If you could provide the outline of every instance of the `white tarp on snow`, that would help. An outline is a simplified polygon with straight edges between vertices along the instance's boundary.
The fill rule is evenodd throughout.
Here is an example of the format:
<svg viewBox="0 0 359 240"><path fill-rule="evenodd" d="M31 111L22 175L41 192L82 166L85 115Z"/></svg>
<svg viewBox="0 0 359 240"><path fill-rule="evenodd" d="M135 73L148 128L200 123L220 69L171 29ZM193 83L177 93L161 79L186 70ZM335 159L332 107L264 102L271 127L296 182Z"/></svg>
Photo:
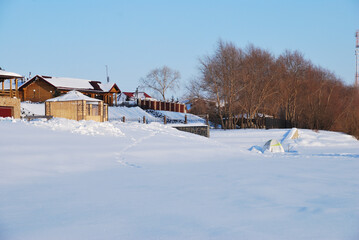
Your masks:
<svg viewBox="0 0 359 240"><path fill-rule="evenodd" d="M272 140L267 141L264 146L263 149L265 151L267 150L271 152L276 153L284 152L284 150L281 144L278 140L274 139L270 139Z"/></svg>

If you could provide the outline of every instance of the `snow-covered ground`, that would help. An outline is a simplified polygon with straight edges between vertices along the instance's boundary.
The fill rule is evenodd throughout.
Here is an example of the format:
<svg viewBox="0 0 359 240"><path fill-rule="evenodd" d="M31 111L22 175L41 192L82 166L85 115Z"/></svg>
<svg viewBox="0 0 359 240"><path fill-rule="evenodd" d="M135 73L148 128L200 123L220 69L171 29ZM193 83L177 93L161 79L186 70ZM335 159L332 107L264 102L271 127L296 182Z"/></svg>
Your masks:
<svg viewBox="0 0 359 240"><path fill-rule="evenodd" d="M109 120L121 120L124 115L128 122L129 121L138 121L138 120L142 121L144 116L145 116L147 120L154 121L156 120L156 118L149 114L138 106L134 107L109 107L108 110Z"/></svg>
<svg viewBox="0 0 359 240"><path fill-rule="evenodd" d="M173 120L182 119L184 120L186 115L187 115L187 120L189 121L193 121L204 122L204 119L192 114L186 113L175 112L167 111L156 110L157 113L164 115L169 119L175 119Z"/></svg>
<svg viewBox="0 0 359 240"><path fill-rule="evenodd" d="M273 130L235 130L231 131L213 130L210 139L187 133L156 123L149 124L110 122L101 123L60 119L28 122L16 120L2 119L0 125L0 239L306 239L359 239L359 142L346 134L322 131L299 130L300 138L296 140L284 139L289 129ZM255 146L261 146L272 137L283 141L284 153L259 152Z"/></svg>
<svg viewBox="0 0 359 240"><path fill-rule="evenodd" d="M45 103L39 103L25 102L21 102L21 115L24 116L40 115L44 116L45 114Z"/></svg>

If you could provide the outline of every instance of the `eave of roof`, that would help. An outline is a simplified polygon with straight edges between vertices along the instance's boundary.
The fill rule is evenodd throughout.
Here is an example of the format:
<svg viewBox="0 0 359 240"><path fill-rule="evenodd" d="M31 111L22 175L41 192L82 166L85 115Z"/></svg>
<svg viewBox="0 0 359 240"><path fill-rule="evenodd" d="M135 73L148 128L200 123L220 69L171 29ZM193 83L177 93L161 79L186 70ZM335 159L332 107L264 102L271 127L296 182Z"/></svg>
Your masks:
<svg viewBox="0 0 359 240"><path fill-rule="evenodd" d="M0 70L0 79L13 79L18 78L22 78L24 77L16 73L4 71L5 70Z"/></svg>

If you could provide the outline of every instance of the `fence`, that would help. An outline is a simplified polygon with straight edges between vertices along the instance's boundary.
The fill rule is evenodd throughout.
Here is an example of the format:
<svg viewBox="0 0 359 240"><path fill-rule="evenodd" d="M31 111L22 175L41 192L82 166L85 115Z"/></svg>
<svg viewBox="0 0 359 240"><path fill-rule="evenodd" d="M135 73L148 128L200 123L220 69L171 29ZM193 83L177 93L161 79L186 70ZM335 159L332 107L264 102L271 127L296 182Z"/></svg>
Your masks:
<svg viewBox="0 0 359 240"><path fill-rule="evenodd" d="M239 128L263 128L267 129L280 128L291 128L293 127L290 121L282 119L271 118L267 117L257 117L259 118L250 119L250 120L243 118L240 119L237 124Z"/></svg>
<svg viewBox="0 0 359 240"><path fill-rule="evenodd" d="M123 116L119 118L109 118L109 121L113 121L130 122L135 122L148 124L149 123L156 122L166 124L175 124L179 123L184 124L191 124L200 123L204 124L209 125L208 115L204 120L203 118L193 119L188 119L188 117L186 114L183 118L179 118L173 119L175 118L170 118L164 115L165 116L160 116L148 118L146 116L134 118L129 118L125 116Z"/></svg>
<svg viewBox="0 0 359 240"><path fill-rule="evenodd" d="M175 112L186 113L186 108L185 104L173 102L168 102L153 100L142 99L138 99L137 101L137 105L141 108L145 110L151 109L154 110L170 111Z"/></svg>
<svg viewBox="0 0 359 240"><path fill-rule="evenodd" d="M293 126L291 122L287 120L282 119L266 118L265 119L265 125L266 129L279 128L292 128Z"/></svg>

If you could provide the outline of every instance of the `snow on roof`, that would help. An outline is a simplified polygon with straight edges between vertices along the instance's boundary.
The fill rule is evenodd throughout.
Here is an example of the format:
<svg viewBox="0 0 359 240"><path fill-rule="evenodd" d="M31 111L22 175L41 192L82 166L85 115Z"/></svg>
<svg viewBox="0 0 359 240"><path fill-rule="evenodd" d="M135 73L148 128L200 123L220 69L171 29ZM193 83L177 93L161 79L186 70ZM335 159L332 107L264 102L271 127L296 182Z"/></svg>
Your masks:
<svg viewBox="0 0 359 240"><path fill-rule="evenodd" d="M5 70L0 70L0 79L5 79L18 78L22 78L24 77L16 73L4 71Z"/></svg>
<svg viewBox="0 0 359 240"><path fill-rule="evenodd" d="M116 83L100 83L97 85L99 85L101 89L105 92L109 92L115 84Z"/></svg>
<svg viewBox="0 0 359 240"><path fill-rule="evenodd" d="M93 86L90 84L91 80L79 79L75 78L55 77L40 76L43 78L51 84L56 87L72 88L77 89L93 89Z"/></svg>
<svg viewBox="0 0 359 240"><path fill-rule="evenodd" d="M54 98L46 100L46 102L50 102L65 101L74 101L85 100L89 102L100 102L101 100L93 98L91 98L77 91L73 90L74 91L69 91L69 92L61 96Z"/></svg>

